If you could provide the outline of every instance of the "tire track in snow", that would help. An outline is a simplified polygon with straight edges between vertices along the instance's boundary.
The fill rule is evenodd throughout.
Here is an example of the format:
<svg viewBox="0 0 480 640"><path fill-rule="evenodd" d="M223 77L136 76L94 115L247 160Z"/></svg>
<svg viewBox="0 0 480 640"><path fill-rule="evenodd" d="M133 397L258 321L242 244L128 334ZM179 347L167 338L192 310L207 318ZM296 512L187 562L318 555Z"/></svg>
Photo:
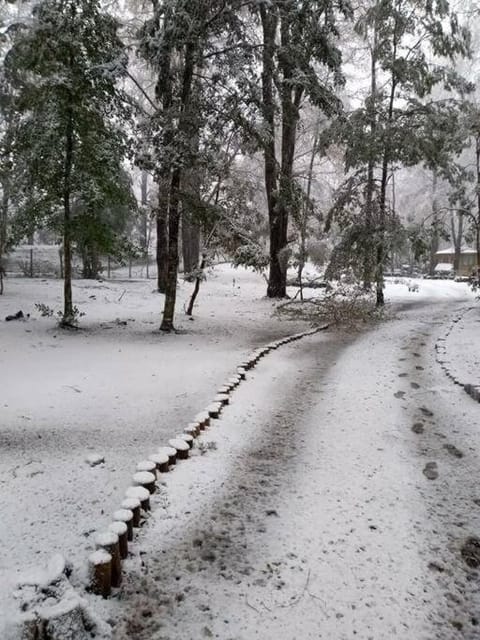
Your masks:
<svg viewBox="0 0 480 640"><path fill-rule="evenodd" d="M195 461L198 474L195 483L182 467L167 488L165 510L150 527L143 542L148 552L131 561L130 581L121 594L128 605L113 635L116 639L184 640L215 636L223 640L317 638L335 640L400 638L420 640L475 639L479 598L472 572L461 562L459 529L466 533L478 525L478 517L472 510L472 477L479 472L475 455L456 458L443 447L446 439L439 436L462 405L457 396L443 401L433 358L428 356L432 312L418 311L375 329L344 350L345 343L315 337L267 358L235 397L233 404L209 438L214 438L218 449ZM433 455L438 462L439 479L431 482L421 472ZM451 433L459 450L472 434L473 422L460 433ZM405 332L418 333L424 327L426 336L404 343ZM440 421L437 415L453 402L453 410ZM412 423L424 425L425 433L411 431ZM447 306L441 308L435 321L440 323ZM394 398L401 380L403 396Z"/></svg>

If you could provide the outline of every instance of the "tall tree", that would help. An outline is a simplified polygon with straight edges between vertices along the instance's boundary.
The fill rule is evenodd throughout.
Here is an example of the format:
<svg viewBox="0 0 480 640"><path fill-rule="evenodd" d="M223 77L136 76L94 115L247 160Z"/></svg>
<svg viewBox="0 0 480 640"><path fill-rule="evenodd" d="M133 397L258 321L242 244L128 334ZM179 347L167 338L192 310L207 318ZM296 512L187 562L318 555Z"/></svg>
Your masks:
<svg viewBox="0 0 480 640"><path fill-rule="evenodd" d="M264 158L266 196L270 228L270 258L267 297L280 298L286 296L286 273L288 261L288 226L291 212L298 202L295 193L293 171L298 128L300 122L302 102L307 99L329 117L341 110L341 104L335 93L335 88L342 80L340 71L341 55L338 43L339 34L337 24L339 13L350 15L349 2L324 0L273 0L257 2L261 22L262 34L261 110L263 121L262 147ZM331 82L323 81L317 72L319 67L327 68L331 73Z"/></svg>
<svg viewBox="0 0 480 640"><path fill-rule="evenodd" d="M18 29L13 45L6 57L5 64L7 78L15 88L15 107L20 116L12 151L12 173L17 203L22 212L25 228L34 220L56 228L62 233L64 257L64 304L62 324L67 327L76 321L72 296L72 254L76 227L82 224L81 213L131 202L130 188L120 177L126 139L119 124L126 113L117 88L117 80L124 75L126 60L123 46L117 34L118 26L116 19L101 11L100 0L43 0L34 7L31 21ZM74 204L82 204L75 213Z"/></svg>
<svg viewBox="0 0 480 640"><path fill-rule="evenodd" d="M242 4L241 0L165 0L152 2L152 16L145 22L140 35L139 52L156 72L157 78L151 116L149 120L150 158L154 179L158 186L157 235L162 235L168 227L168 241L157 245L160 252L167 246L167 268L164 285L165 299L161 330L173 331L179 256L179 237L181 214L191 211L191 197L194 191L198 194L202 191L197 184L192 191L191 178L193 171L208 175L204 166L210 164L213 132L223 125L227 126L224 107L234 92L228 85L229 64L221 65L227 55L243 46L240 30L239 9Z"/></svg>
<svg viewBox="0 0 480 640"><path fill-rule="evenodd" d="M470 89L469 85L442 62L469 54L469 32L459 25L457 17L445 0L376 0L367 6L357 23L357 31L369 45L370 65L370 88L363 106L352 113L348 119L339 125L346 146L346 168L355 172L354 177L349 178L348 189L342 189L342 197L355 205L361 214L359 228L363 231L355 238L363 237L364 272L364 281L368 284L371 274L369 264L374 265L377 305L383 305L383 271L388 249L388 234L390 210L389 189L392 174L397 168L422 163L432 170L444 166L449 160L450 154L458 150L458 139L454 134L455 125L458 121L459 107L454 98ZM455 91L454 95L436 100L432 97L433 89L439 86L446 92Z"/></svg>

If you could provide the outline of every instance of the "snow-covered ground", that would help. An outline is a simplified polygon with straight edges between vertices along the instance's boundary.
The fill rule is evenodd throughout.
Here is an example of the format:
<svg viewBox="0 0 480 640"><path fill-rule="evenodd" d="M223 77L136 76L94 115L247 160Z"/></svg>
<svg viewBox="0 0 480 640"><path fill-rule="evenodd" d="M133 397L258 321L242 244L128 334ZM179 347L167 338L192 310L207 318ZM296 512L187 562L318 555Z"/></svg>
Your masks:
<svg viewBox="0 0 480 640"><path fill-rule="evenodd" d="M274 314L275 304L263 298L266 282L257 274L220 264L202 286L193 322L179 312L177 324L181 334L164 336L157 332L162 302L151 281L75 282L75 302L85 314L78 332L60 332L51 318L40 318L33 305L37 302L61 308L61 283L50 280L10 279L0 303L0 317L22 310L31 314L29 320L2 323L0 333L1 400L0 497L0 620L6 620L13 605L10 596L18 571L42 564L57 550L67 557L81 575L95 532L105 527L121 501L136 464L177 433L211 401L217 389L253 347L306 328L303 323L285 321ZM134 557L137 561L139 548L148 551L155 535L172 541L178 526L183 527L231 482L231 454L241 441L249 450L255 440L257 415L248 408L267 400L267 407L274 407L283 393L283 386L275 384L277 377L295 376L295 347L290 347L256 375L258 385L248 384L236 397L236 422L223 432L220 428L212 435L218 450L200 454L169 477L167 499L173 504L169 520L142 530ZM442 303L448 321L448 304L457 310L476 305L467 285L446 281L420 281L418 292L409 292L405 283L388 283L386 295L400 309L413 305L424 307ZM476 321L474 312L467 313L461 338L453 347L460 361L474 360L476 355L470 344ZM309 574L297 575L291 588L297 596L304 588ZM105 456L105 464L92 467L85 461L92 452ZM191 292L191 285L180 284L180 311ZM267 532L274 539L282 535L273 516ZM326 334L316 339L327 351L334 338ZM184 523L178 515L186 509L191 512ZM346 397L341 400L347 410L355 414ZM306 490L313 479L305 478ZM165 512L154 513L155 521Z"/></svg>
<svg viewBox="0 0 480 640"><path fill-rule="evenodd" d="M217 389L252 348L303 329L306 325L276 318L274 304L264 298L265 282L258 274L219 264L201 287L192 321L182 313L182 306L192 293L192 285L180 282L177 327L183 333L170 336L158 333L163 297L154 292L154 281L75 281L74 302L84 314L79 332L59 331L53 318L41 317L33 305L40 302L55 310L61 309L62 283L56 280L7 279L5 295L0 297L1 428L0 433L0 614L12 604L5 601L15 572L46 562L54 551L60 551L76 565L85 563L93 533L108 524L110 515L119 505L136 465L177 433L212 401ZM103 465L91 467L85 460L94 452L106 457ZM29 320L4 322L3 318L21 309Z"/></svg>
<svg viewBox="0 0 480 640"><path fill-rule="evenodd" d="M120 599L96 604L116 623L114 640L192 640L203 637L236 640L281 638L287 640L383 640L396 637L406 640L473 640L478 637L480 595L476 571L465 564L461 554L469 537L479 538L480 525L479 497L475 480L479 472L480 434L478 427L478 405L443 375L436 362L434 346L438 330L455 309L439 300L424 307L405 308L397 317L360 336L318 334L267 356L248 377L219 421L201 440L216 444L205 456L198 454L165 479L148 525L135 546Z"/></svg>

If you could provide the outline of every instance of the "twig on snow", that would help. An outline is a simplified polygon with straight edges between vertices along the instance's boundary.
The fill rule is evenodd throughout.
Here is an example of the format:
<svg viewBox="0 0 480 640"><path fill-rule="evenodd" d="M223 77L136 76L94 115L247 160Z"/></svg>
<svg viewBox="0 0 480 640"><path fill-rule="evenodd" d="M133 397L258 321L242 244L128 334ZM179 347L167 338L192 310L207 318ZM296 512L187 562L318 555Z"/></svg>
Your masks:
<svg viewBox="0 0 480 640"><path fill-rule="evenodd" d="M248 607L249 607L259 614L261 614L261 612L253 605L248 601L248 597L246 596L245 595L245 600Z"/></svg>
<svg viewBox="0 0 480 640"><path fill-rule="evenodd" d="M303 588L302 592L292 599L289 603L285 604L278 605L278 608L286 608L297 605L302 599L307 591L310 579L311 571L309 568L305 584Z"/></svg>

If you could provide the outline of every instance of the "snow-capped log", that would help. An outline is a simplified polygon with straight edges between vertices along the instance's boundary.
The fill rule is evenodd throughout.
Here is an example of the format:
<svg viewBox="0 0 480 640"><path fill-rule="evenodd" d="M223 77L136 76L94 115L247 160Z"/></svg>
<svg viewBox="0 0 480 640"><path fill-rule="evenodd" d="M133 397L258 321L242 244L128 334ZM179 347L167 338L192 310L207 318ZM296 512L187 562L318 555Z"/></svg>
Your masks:
<svg viewBox="0 0 480 640"><path fill-rule="evenodd" d="M229 398L228 394L224 393L220 393L216 395L214 399L214 402L218 402L222 404L223 405L228 405L229 403Z"/></svg>
<svg viewBox="0 0 480 640"><path fill-rule="evenodd" d="M240 374L239 376L238 373L236 375L232 376L229 380L233 385L235 387L237 387L239 384L241 380Z"/></svg>
<svg viewBox="0 0 480 640"><path fill-rule="evenodd" d="M475 385L472 385L470 394L473 399L477 401L480 401L480 387Z"/></svg>
<svg viewBox="0 0 480 640"><path fill-rule="evenodd" d="M176 436L175 439L181 439L185 441L188 445L190 449L193 447L194 437L190 434L185 433L181 433Z"/></svg>
<svg viewBox="0 0 480 640"><path fill-rule="evenodd" d="M168 446L163 446L158 449L158 453L165 454L168 456L170 465L176 465L177 451L174 447Z"/></svg>
<svg viewBox="0 0 480 640"><path fill-rule="evenodd" d="M103 455L95 453L94 453L87 455L86 462L92 467L96 466L105 462L105 458Z"/></svg>
<svg viewBox="0 0 480 640"><path fill-rule="evenodd" d="M246 379L246 368L241 366L237 368L237 373L242 381Z"/></svg>
<svg viewBox="0 0 480 640"><path fill-rule="evenodd" d="M152 473L148 471L139 471L134 474L132 478L133 484L138 486L143 487L148 490L150 494L154 493L156 489L155 482L157 477Z"/></svg>
<svg viewBox="0 0 480 640"><path fill-rule="evenodd" d="M133 514L132 510L123 508L118 510L113 513L113 520L117 522L121 522L125 524L127 528L127 540L132 542L133 538ZM138 511L140 506L140 503L138 503Z"/></svg>
<svg viewBox="0 0 480 640"><path fill-rule="evenodd" d="M155 464L156 468L159 473L165 473L169 471L169 457L167 454L158 452L153 454L149 455L148 459Z"/></svg>
<svg viewBox="0 0 480 640"><path fill-rule="evenodd" d="M227 385L223 385L218 389L217 393L220 394L229 394L232 389L232 385L228 384Z"/></svg>
<svg viewBox="0 0 480 640"><path fill-rule="evenodd" d="M189 450L190 448L188 444L184 439L180 438L174 438L169 441L169 446L175 448L177 452L177 457L180 459L187 459L189 456Z"/></svg>
<svg viewBox="0 0 480 640"><path fill-rule="evenodd" d="M136 528L140 527L140 522L141 514L140 510L141 506L140 500L136 497L127 497L122 501L121 506L122 509L129 510L132 514L132 527Z"/></svg>
<svg viewBox="0 0 480 640"><path fill-rule="evenodd" d="M141 508L145 511L150 511L150 492L143 487L139 486L132 486L127 489L125 494L126 498L137 498L141 504Z"/></svg>
<svg viewBox="0 0 480 640"><path fill-rule="evenodd" d="M190 435L194 438L198 436L200 432L200 424L197 422L193 423L191 423L187 425L184 429L184 433Z"/></svg>
<svg viewBox="0 0 480 640"><path fill-rule="evenodd" d="M219 402L215 402L208 406L207 409L208 413L211 418L218 419L222 409L223 404Z"/></svg>
<svg viewBox="0 0 480 640"><path fill-rule="evenodd" d="M210 418L209 413L207 411L197 414L196 418L194 419L199 422L200 430L204 431L203 430L210 425Z"/></svg>
<svg viewBox="0 0 480 640"><path fill-rule="evenodd" d="M111 587L119 587L122 581L121 562L119 543L119 535L110 530L99 534L95 537L95 542L97 549L102 549L108 552L111 556Z"/></svg>
<svg viewBox="0 0 480 640"><path fill-rule="evenodd" d="M155 462L154 462L149 459L150 460L144 460L139 462L136 467L136 471L139 472L143 472L143 471L152 473L155 477L157 477L156 470L157 467Z"/></svg>
<svg viewBox="0 0 480 640"><path fill-rule="evenodd" d="M109 531L111 531L118 535L119 545L119 551L121 559L126 559L128 556L128 526L126 522L117 520L113 522L109 525Z"/></svg>
<svg viewBox="0 0 480 640"><path fill-rule="evenodd" d="M112 557L109 552L102 548L91 554L89 558L90 578L90 587L93 593L103 596L105 598L109 596L111 592L111 571Z"/></svg>

